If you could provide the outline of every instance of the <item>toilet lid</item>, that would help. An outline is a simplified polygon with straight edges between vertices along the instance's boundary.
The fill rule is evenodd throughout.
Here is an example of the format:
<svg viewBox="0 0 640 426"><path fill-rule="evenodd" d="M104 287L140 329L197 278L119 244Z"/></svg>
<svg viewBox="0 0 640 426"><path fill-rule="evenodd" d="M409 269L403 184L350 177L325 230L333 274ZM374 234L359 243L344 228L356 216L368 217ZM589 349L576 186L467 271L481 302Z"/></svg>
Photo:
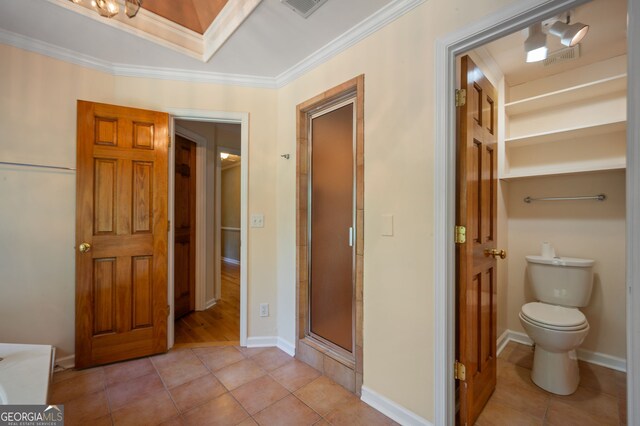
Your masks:
<svg viewBox="0 0 640 426"><path fill-rule="evenodd" d="M545 324L555 327L563 327L572 328L583 325L586 321L586 318L582 312L575 308L570 308L537 302L526 303L522 308L523 315L538 323Z"/></svg>

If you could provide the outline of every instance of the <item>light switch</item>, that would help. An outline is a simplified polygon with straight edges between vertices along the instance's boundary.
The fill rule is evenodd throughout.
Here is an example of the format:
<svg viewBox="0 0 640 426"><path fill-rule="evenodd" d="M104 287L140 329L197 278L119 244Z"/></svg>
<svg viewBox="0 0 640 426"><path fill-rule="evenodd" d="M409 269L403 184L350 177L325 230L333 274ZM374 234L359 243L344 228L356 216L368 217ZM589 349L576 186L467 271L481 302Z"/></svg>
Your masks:
<svg viewBox="0 0 640 426"><path fill-rule="evenodd" d="M393 215L389 214L386 214L381 216L381 235L384 236L393 236Z"/></svg>
<svg viewBox="0 0 640 426"><path fill-rule="evenodd" d="M251 221L250 223L252 228L263 228L264 226L264 214L258 213L260 214L252 214L251 217Z"/></svg>

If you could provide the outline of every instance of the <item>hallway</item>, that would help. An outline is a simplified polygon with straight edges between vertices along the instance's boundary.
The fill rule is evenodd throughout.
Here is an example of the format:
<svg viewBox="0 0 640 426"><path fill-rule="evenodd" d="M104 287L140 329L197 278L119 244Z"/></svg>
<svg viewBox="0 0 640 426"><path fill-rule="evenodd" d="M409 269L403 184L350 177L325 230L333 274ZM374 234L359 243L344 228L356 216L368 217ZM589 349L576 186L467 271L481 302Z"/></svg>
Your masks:
<svg viewBox="0 0 640 426"><path fill-rule="evenodd" d="M175 343L176 347L197 343L232 342L237 345L239 344L240 294L240 266L221 261L222 271L222 290L221 299L212 307L204 311L194 311L177 320L175 324Z"/></svg>

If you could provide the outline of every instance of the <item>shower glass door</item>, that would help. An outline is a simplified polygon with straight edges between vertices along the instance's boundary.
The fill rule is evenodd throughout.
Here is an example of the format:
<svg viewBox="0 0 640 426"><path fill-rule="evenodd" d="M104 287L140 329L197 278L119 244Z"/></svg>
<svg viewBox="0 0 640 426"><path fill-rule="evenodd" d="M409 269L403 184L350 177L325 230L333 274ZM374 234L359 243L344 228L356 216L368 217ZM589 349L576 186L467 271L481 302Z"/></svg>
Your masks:
<svg viewBox="0 0 640 426"><path fill-rule="evenodd" d="M311 115L309 154L309 242L309 328L311 336L353 355L354 333L355 234L355 135L354 98L325 108Z"/></svg>

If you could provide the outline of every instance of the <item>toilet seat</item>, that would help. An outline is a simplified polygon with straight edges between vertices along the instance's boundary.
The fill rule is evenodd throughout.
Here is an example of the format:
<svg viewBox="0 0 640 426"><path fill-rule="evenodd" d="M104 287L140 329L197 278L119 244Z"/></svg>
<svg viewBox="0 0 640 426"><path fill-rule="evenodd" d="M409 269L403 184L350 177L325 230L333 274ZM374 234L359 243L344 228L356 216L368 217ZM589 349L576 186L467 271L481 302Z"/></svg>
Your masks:
<svg viewBox="0 0 640 426"><path fill-rule="evenodd" d="M523 305L521 312L523 319L541 327L553 330L562 331L576 331L588 327L588 323L586 318L583 313L576 308L570 308L538 302L533 302Z"/></svg>

